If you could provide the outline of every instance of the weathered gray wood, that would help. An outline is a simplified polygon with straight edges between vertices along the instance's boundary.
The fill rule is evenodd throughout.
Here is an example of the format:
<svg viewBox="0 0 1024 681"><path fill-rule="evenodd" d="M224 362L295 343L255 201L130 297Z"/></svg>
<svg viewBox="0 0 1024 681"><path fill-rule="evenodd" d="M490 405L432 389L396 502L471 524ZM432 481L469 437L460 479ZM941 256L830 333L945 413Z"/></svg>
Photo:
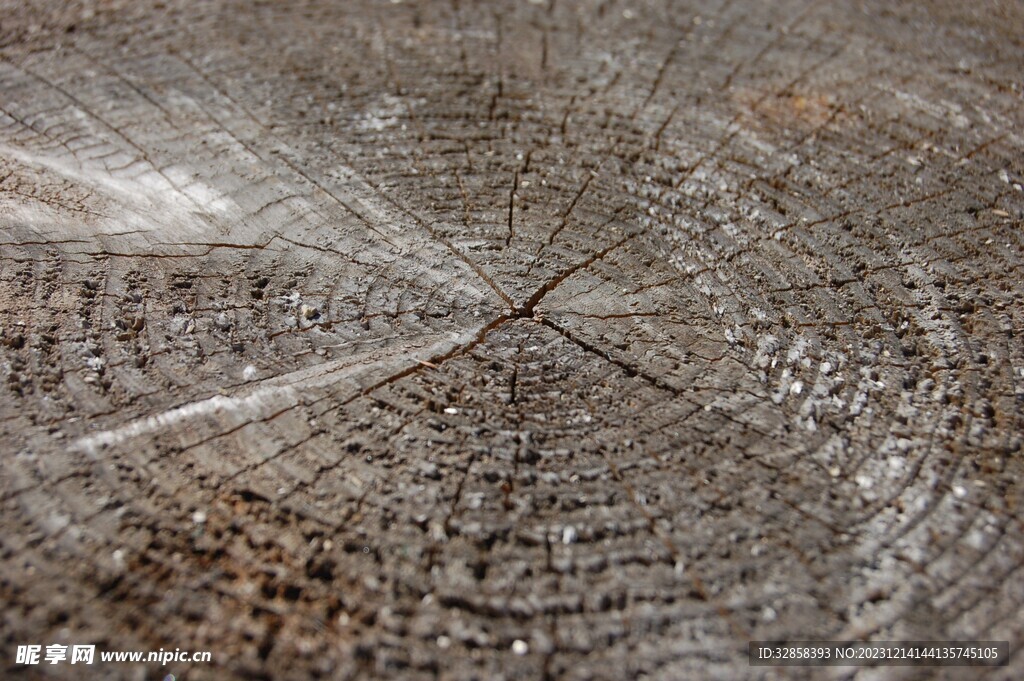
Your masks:
<svg viewBox="0 0 1024 681"><path fill-rule="evenodd" d="M105 649L212 649L213 665L148 670L199 679L260 678L923 678L914 670L770 673L746 665L749 638L1006 639L1017 649L1024 635L1021 449L1024 366L1022 282L1024 10L1019 2L753 2L427 2L171 3L0 3L0 465L3 676L25 673L12 662L16 643L95 642ZM52 678L82 678L66 664L31 671ZM1021 678L1020 653L991 679ZM102 669L103 678L139 678L125 665Z"/></svg>

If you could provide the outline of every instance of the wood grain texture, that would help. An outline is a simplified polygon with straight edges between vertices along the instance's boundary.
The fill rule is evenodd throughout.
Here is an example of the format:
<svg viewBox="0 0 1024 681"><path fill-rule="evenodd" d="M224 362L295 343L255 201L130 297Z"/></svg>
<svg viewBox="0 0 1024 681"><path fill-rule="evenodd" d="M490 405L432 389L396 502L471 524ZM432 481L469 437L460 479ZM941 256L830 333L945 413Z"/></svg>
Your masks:
<svg viewBox="0 0 1024 681"><path fill-rule="evenodd" d="M272 679L1019 678L1024 674L1024 528L1021 516L1024 421L1024 190L1024 10L1019 2L585 1L17 2L0 2L0 587L4 677L79 678L76 666L14 666L16 643L93 642L103 649L211 649L214 663L166 669L110 665L102 678ZM747 666L748 639L1009 639L1014 656L1004 669L762 669Z"/></svg>

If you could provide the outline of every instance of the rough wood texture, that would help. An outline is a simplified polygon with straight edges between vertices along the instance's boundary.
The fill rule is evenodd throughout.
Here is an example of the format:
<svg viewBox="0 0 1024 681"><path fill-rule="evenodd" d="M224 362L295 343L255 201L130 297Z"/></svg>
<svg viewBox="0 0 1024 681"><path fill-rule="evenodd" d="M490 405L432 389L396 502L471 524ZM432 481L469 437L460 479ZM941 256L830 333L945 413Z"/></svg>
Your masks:
<svg viewBox="0 0 1024 681"><path fill-rule="evenodd" d="M749 638L955 638L1024 640L1022 248L1024 10L1019 2L651 2L171 2L3 3L0 19L0 501L0 583L4 677L25 672L12 663L15 643L95 642L104 648L214 650L214 664L166 670L194 679L419 678L932 678L934 670L778 670L747 667ZM77 666L34 667L34 674L79 679ZM988 679L1022 678L1020 653ZM137 678L125 664L104 669L103 678ZM947 678L977 678L978 671L948 669Z"/></svg>

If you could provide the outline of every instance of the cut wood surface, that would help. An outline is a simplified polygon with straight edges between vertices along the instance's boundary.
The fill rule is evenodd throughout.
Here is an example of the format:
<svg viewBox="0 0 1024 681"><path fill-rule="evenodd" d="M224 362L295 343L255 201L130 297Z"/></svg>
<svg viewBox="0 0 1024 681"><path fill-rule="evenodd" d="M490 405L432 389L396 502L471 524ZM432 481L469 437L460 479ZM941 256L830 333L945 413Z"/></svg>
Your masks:
<svg viewBox="0 0 1024 681"><path fill-rule="evenodd" d="M350 679L1023 678L1024 528L1024 267L1024 6L1020 2L596 1L6 2L0 4L0 669L4 678ZM1009 640L1013 657L1003 669L767 669L747 665L748 640ZM95 643L100 650L212 650L213 662L187 665L15 665L14 648L23 643Z"/></svg>

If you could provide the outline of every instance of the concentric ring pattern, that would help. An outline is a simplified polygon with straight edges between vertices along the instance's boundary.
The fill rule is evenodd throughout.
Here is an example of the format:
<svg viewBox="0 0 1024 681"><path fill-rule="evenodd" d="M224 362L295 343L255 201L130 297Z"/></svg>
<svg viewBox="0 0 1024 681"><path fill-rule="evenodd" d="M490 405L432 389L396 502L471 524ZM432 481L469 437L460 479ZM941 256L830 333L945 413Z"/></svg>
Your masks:
<svg viewBox="0 0 1024 681"><path fill-rule="evenodd" d="M994 639L1021 642L1024 615L1021 449L1024 389L1022 59L1024 14L1016 3L775 2L397 2L4 4L0 33L0 444L2 642L97 643L102 649L211 649L215 662L186 668L187 678L762 678L745 656L749 639ZM991 678L1016 678L1024 665L1017 655ZM74 666L46 666L31 672L71 679Z"/></svg>

